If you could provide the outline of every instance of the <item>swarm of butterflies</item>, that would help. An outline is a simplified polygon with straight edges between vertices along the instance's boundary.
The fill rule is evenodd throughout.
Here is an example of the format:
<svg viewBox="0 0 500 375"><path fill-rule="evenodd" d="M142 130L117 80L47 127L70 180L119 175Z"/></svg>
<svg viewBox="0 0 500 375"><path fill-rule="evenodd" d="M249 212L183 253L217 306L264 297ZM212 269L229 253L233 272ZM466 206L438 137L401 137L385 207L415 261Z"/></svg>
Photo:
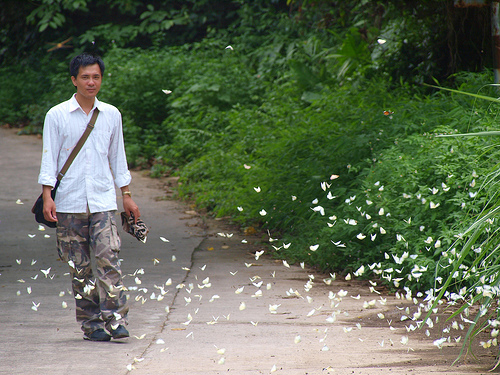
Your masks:
<svg viewBox="0 0 500 375"><path fill-rule="evenodd" d="M376 288L378 283L370 280L369 293L375 297L364 300L358 295L350 295L348 290L334 290L336 274L331 274L327 277L322 278L321 282L332 287L324 298L325 304L310 309L303 319L326 314L320 309L326 305L329 312L325 317L325 328L319 341L322 353L330 350L327 343L328 325L337 322L340 317L349 314L342 309L342 300L348 297L358 301L363 309L379 309L377 315L381 322L387 323L387 328L391 331L402 330L394 327L395 323L404 324L404 332L400 337L399 342L394 342L391 338L377 341L378 347L402 347L412 351L410 334L418 328L422 328L434 346L440 349L444 346L460 343L463 331L468 329L474 322L468 318L468 308L456 319L445 324L438 337L431 338L431 331L439 322L438 316L426 318L435 297L433 290L413 295L409 288L404 287L404 293L396 293L396 298L401 301L399 320L387 319L387 301ZM138 268L134 273L126 275L131 282L126 288L135 301L143 304L149 301L161 302L172 288L185 291L183 300L186 306L201 298L200 294L191 292L195 290L211 290L212 284L209 276L197 278L198 283L180 284L174 286L172 278L152 286L143 284L141 277L145 272L143 268ZM27 278L17 280L21 284L26 285L25 292L21 289L16 292L18 296L27 295L31 297L33 290L32 284L39 279L53 279L55 275L50 267L46 269L36 268L37 261L33 259L29 262L35 272ZM264 296L266 290L273 288L273 283L265 281L257 275L250 279L251 292L245 284L235 289L235 295L257 298ZM299 298L310 304L314 301L308 294L317 281L315 276L306 272L302 291L291 289L284 291L284 298L290 297ZM480 342L481 347L486 348L497 345L500 322L496 320L490 320L491 339ZM343 277L347 281L364 274L368 269L377 270L378 265L360 266L356 271ZM225 365L228 354L226 349L215 346L218 364ZM362 332L362 323L357 323L351 327L343 326L343 332L351 335L357 332ZM292 247L293 243L283 243L277 247L278 240L268 235L271 246L276 250ZM30 307L34 312L43 311L43 301L33 298ZM271 314L280 314L281 303L271 303L266 310ZM455 294L447 294L448 305L452 305L464 296ZM128 371L132 371L145 358L134 358L134 361L126 366ZM187 327L196 318L197 308L193 313L188 315L182 326ZM410 255L405 253L399 257L394 257L395 264L402 264ZM164 353L168 350L163 339L159 339L154 342L161 347L159 351ZM237 300L238 311L246 310L248 301ZM266 251L261 249L254 252L255 261L259 260ZM415 278L427 271L424 267L412 271ZM210 292L209 302L213 303L222 297ZM293 337L294 344L301 345L302 336L298 334ZM313 211L325 216L323 207L313 206ZM72 299L72 293L68 291L59 291L60 298L67 296ZM186 339L194 339L196 331L191 330L186 334ZM281 370L279 364L275 364L268 372L272 373ZM205 323L209 325L217 324L220 317L218 316ZM254 263L242 262L241 267L247 268L254 267ZM232 233L217 233L219 237L232 238ZM285 270L292 267L286 260L282 260L282 266ZM313 252L318 250L319 244L312 244L308 249ZM70 301L61 300L61 308L67 308ZM393 270L384 269L381 276L392 274ZM84 289L88 293L96 286L92 283ZM161 263L160 259L155 258L151 260L155 266ZM262 194L261 187L254 187L255 194ZM339 247L347 246L340 241L332 242ZM251 319L248 323L257 327L259 322ZM146 333L133 338L140 340L146 338ZM234 276L238 273L238 269L230 272L228 277ZM326 191L328 187L327 183L321 183L321 188ZM38 232L45 232L45 226L39 225ZM437 314L443 306L433 309L432 313ZM160 236L161 242L170 242L167 238ZM230 314L221 314L225 319L230 320ZM199 270L206 271L208 265L203 265ZM331 180L338 179L339 175L331 175ZM37 234L29 233L29 237L35 239ZM356 237L361 240L367 237L361 234ZM171 307L165 306L165 313L169 313ZM263 208L260 213L264 216L268 213ZM300 267L306 271L305 263L300 263ZM173 254L170 261L175 262L177 258ZM17 264L22 264L23 259L16 259ZM190 271L189 267L180 267L185 271ZM358 340L363 341L362 335L358 334ZM49 234L44 234L43 238L50 238ZM16 204L24 204L19 199ZM433 243L432 239L428 239L428 243ZM276 277L274 271L270 277ZM239 211L245 209L238 206ZM293 195L292 200L298 200ZM248 242L243 238L242 243ZM252 168L246 165L246 169Z"/></svg>

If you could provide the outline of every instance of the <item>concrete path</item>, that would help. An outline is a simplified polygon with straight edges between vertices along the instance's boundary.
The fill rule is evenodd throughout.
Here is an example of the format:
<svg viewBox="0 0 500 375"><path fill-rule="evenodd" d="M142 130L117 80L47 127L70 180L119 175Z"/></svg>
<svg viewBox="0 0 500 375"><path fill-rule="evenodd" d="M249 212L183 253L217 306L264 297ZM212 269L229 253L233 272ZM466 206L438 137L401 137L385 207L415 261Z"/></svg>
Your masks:
<svg viewBox="0 0 500 375"><path fill-rule="evenodd" d="M129 329L132 336L127 340L99 343L84 341L74 317L74 304L66 265L59 262L55 246L55 229L40 231L30 212L31 206L41 189L37 182L42 140L29 136L18 137L12 129L0 128L0 296L0 374L191 374L330 374L462 374L485 373L494 360L491 351L476 351L481 361L451 366L460 348L453 340L440 350L432 343L450 323L437 322L431 338L426 338L422 330L408 333L397 306L410 314L417 312L415 304L371 291L369 282L336 280L328 286L324 281L326 275L294 265L288 267L264 254L256 260L255 252L266 249L267 238L244 236L223 223L199 217L190 207L167 199L160 181L147 178L135 172L131 190L151 231L147 243L143 244L122 232L122 255L131 308ZM363 302L375 301L371 308L363 308Z"/></svg>

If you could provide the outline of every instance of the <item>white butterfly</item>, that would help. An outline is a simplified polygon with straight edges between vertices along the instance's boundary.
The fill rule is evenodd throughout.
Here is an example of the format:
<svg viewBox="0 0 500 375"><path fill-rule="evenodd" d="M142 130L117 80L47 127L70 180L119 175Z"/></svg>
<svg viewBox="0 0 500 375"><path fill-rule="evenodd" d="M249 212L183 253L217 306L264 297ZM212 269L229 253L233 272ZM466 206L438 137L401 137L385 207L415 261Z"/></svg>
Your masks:
<svg viewBox="0 0 500 375"><path fill-rule="evenodd" d="M442 349L442 345L448 340L445 338L441 338L436 340L432 343L440 349Z"/></svg>
<svg viewBox="0 0 500 375"><path fill-rule="evenodd" d="M361 265L354 273L354 275L358 277L362 275L365 271L365 269L364 265Z"/></svg>
<svg viewBox="0 0 500 375"><path fill-rule="evenodd" d="M243 292L244 288L244 286L243 286L239 288L235 291L235 294L241 294Z"/></svg>
<svg viewBox="0 0 500 375"><path fill-rule="evenodd" d="M323 207L321 206L317 206L311 209L314 210L312 211L318 212L323 216L325 215L325 211Z"/></svg>
<svg viewBox="0 0 500 375"><path fill-rule="evenodd" d="M430 209L434 209L440 206L440 203L437 203L437 204L431 201L430 204Z"/></svg>
<svg viewBox="0 0 500 375"><path fill-rule="evenodd" d="M273 305L269 305L269 309L270 313L275 314L277 313L277 309L282 305L280 304L275 304Z"/></svg>
<svg viewBox="0 0 500 375"><path fill-rule="evenodd" d="M337 294L341 297L345 297L348 293L348 291L343 290L342 288Z"/></svg>
<svg viewBox="0 0 500 375"><path fill-rule="evenodd" d="M252 297L257 298L262 296L263 294L262 290L258 290L253 296L252 294Z"/></svg>
<svg viewBox="0 0 500 375"><path fill-rule="evenodd" d="M320 187L321 185L322 190L325 191L332 186L330 185L332 184L328 184L327 182L321 182Z"/></svg>
<svg viewBox="0 0 500 375"><path fill-rule="evenodd" d="M340 247L346 247L346 245L341 243L341 241L334 242L332 239L331 241L335 246Z"/></svg>

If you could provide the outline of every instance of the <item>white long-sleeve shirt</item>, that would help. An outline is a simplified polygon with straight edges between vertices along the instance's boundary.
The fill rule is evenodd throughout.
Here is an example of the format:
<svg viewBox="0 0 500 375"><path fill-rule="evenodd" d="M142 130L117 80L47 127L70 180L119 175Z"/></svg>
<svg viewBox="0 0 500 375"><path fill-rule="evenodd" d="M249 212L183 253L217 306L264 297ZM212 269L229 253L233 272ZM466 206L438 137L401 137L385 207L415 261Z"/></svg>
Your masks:
<svg viewBox="0 0 500 375"><path fill-rule="evenodd" d="M95 108L100 110L95 126L90 135L60 183L55 197L56 211L63 213L82 213L87 212L87 204L91 213L117 210L115 185L122 187L130 184L131 176L128 168L124 146L121 114L116 107L99 101L95 98L94 107L87 116L74 97L50 109L45 118L43 133L43 149L40 172L38 182L43 185L55 186L58 174L86 128Z"/></svg>

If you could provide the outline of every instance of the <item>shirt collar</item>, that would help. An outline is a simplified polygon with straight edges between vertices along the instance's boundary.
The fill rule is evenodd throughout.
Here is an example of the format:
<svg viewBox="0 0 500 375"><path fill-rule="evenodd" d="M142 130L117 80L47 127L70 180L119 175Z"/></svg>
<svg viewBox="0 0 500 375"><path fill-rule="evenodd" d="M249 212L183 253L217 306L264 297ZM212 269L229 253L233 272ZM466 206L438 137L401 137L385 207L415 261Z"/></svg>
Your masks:
<svg viewBox="0 0 500 375"><path fill-rule="evenodd" d="M69 112L72 112L78 109L82 109L76 99L76 94L74 94L71 98L69 102ZM92 111L96 108L97 108L101 111L102 109L101 102L95 97L94 105L92 109Z"/></svg>

